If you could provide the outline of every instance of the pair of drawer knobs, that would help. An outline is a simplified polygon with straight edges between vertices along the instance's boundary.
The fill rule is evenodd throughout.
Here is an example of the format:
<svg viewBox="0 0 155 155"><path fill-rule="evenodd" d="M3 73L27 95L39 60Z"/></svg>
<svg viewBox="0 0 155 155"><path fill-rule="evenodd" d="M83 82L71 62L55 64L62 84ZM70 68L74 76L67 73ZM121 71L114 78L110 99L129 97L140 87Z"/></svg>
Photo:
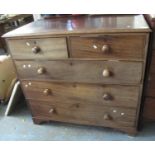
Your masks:
<svg viewBox="0 0 155 155"><path fill-rule="evenodd" d="M109 69L104 69L102 73L103 77L110 77L111 75L111 71L107 70ZM37 73L40 75L45 73L46 71L47 70L43 67L39 67L41 68L38 68Z"/></svg>
<svg viewBox="0 0 155 155"><path fill-rule="evenodd" d="M107 45L103 45L101 49L102 52L104 53L108 53L110 51L110 47ZM32 48L32 52L35 54L39 53L41 50L42 49L38 46L35 46ZM97 46L95 45L92 46L94 47L92 48L97 49Z"/></svg>
<svg viewBox="0 0 155 155"><path fill-rule="evenodd" d="M112 117L107 113L106 112L103 116L103 119L109 121L107 120L112 120ZM50 113L48 114L53 114L55 111L54 107L53 109L52 107L48 112Z"/></svg>
<svg viewBox="0 0 155 155"><path fill-rule="evenodd" d="M110 48L109 45L103 45L101 49L102 52L105 53L109 53L110 52ZM95 49L99 48L95 45L93 45L93 48Z"/></svg>
<svg viewBox="0 0 155 155"><path fill-rule="evenodd" d="M104 95L102 96L104 100L109 101L107 100L112 100L112 96L108 93L104 93L106 94L102 94ZM43 92L43 94L47 96L52 94L52 91L51 90L47 88L48 89L44 89Z"/></svg>

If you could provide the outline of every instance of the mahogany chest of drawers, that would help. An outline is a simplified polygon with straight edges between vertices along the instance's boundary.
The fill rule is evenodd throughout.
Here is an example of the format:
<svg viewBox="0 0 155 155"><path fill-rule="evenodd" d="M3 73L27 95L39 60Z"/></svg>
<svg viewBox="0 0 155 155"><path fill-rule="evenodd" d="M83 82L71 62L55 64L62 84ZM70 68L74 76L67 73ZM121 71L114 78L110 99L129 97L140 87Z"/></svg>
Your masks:
<svg viewBox="0 0 155 155"><path fill-rule="evenodd" d="M34 123L40 123L44 121L56 121L109 127L133 134L137 132L137 128L143 85L143 80L145 69L146 58L147 54L148 40L150 30L142 15L131 15L129 16L91 16L62 18L50 20L42 20L31 23L4 35L13 58L22 87L24 93L31 111Z"/></svg>
<svg viewBox="0 0 155 155"><path fill-rule="evenodd" d="M146 82L145 96L144 103L144 109L143 111L144 121L155 121L155 15L147 14L146 13L145 17L152 30L151 35L149 50L148 63L147 67Z"/></svg>

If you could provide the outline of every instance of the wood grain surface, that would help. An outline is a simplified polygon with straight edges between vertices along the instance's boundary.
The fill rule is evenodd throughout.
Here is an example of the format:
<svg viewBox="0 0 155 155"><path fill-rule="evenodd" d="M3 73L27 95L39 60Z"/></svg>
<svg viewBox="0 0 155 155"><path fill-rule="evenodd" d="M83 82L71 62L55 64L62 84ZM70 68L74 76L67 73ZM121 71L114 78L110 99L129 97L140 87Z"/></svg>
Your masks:
<svg viewBox="0 0 155 155"><path fill-rule="evenodd" d="M67 49L66 38L46 38L42 39L37 38L33 39L13 40L8 41L9 48L11 49L11 53L14 59L53 59L68 58L68 53ZM38 47L39 49L40 50L36 53L35 53L31 50L35 47Z"/></svg>
<svg viewBox="0 0 155 155"><path fill-rule="evenodd" d="M148 41L150 29L142 15L88 15L80 17L70 17L48 20L38 20L8 33L3 36L6 40L10 48L10 52L17 70L18 77L21 82L23 91L28 102L32 115L34 123L38 124L44 121L59 121L72 123L110 127L133 134L137 132L143 84L145 72L145 67L147 52ZM151 68L151 73L155 73ZM150 105L153 105L152 100Z"/></svg>
<svg viewBox="0 0 155 155"><path fill-rule="evenodd" d="M69 104L76 104L80 103L88 105L91 104L91 105L102 106L104 105L109 106L135 108L137 107L139 96L139 87L131 86L108 85L94 84L88 84L68 83L57 82L37 81L31 81L27 80L21 82L27 99L46 101L52 102L59 105L64 104L64 105ZM108 94L108 97L104 96ZM48 90L47 94L45 91Z"/></svg>
<svg viewBox="0 0 155 155"><path fill-rule="evenodd" d="M90 36L70 37L71 55L71 57L76 58L102 58L102 57L106 59L118 59L135 60L135 59L139 60L143 60L145 52L146 40L146 34L113 34L101 35L102 34L98 35ZM108 46L108 50L106 51L103 50L104 46Z"/></svg>
<svg viewBox="0 0 155 155"><path fill-rule="evenodd" d="M19 28L13 31L7 33L2 37L8 38L12 38L16 37L17 38L41 36L51 36L70 35L76 35L85 33L86 34L92 34L96 33L101 34L101 33L130 32L150 32L150 30L143 16L141 15L112 15L106 16L108 15L102 15L98 16L94 15L95 16L74 17L66 18L47 20L39 20L26 25Z"/></svg>
<svg viewBox="0 0 155 155"><path fill-rule="evenodd" d="M92 61L86 60L88 61L82 60L66 60L60 61L62 60L58 60L56 61L15 61L18 73L21 79L41 79L62 81L75 82L95 83L118 84L140 84L140 83L142 79L142 70L143 68L142 63L138 62L134 62L112 61ZM103 76L103 72L106 68L106 70L108 69L110 73L110 77L105 77ZM39 68L44 68L45 72L41 75L37 73L38 69L41 69Z"/></svg>
<svg viewBox="0 0 155 155"><path fill-rule="evenodd" d="M33 117L37 118L41 118L43 119L45 117L49 119L50 120L63 121L72 122L76 122L80 123L80 122L88 124L92 124L101 126L105 125L107 126L111 126L115 127L116 126L133 127L135 126L135 122L136 110L134 109L121 108L115 107L97 106L93 105L79 104L79 106L75 106L72 104L64 105L66 106L60 105L55 105L55 103L53 102L46 102L31 100L29 100L29 101L31 105L31 109L33 113ZM107 115L109 116L109 120L105 120L105 115ZM115 113L112 111L116 110L116 112ZM121 115L122 112L125 115Z"/></svg>

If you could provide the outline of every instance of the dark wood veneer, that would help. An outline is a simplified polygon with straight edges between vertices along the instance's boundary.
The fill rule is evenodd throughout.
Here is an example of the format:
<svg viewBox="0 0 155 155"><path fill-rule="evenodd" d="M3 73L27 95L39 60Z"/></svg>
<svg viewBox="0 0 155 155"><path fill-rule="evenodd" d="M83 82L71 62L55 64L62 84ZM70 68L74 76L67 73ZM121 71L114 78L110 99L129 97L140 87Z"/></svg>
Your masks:
<svg viewBox="0 0 155 155"><path fill-rule="evenodd" d="M137 130L141 100L146 60L149 35L150 30L142 15L113 15L111 16L96 16L70 17L48 20L42 20L34 22L8 33L3 36L7 42L17 70L18 76L21 82L22 88L31 110L34 123L39 124L45 121L60 121L80 124L102 126L115 128L131 134L136 134Z"/></svg>

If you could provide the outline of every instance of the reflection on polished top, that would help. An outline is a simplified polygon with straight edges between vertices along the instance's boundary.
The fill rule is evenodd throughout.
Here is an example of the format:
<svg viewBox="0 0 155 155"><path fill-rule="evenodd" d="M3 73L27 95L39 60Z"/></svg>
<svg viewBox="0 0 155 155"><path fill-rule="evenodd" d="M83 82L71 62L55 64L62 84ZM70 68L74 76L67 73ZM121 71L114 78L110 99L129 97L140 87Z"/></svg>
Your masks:
<svg viewBox="0 0 155 155"><path fill-rule="evenodd" d="M19 28L10 32L6 33L3 37L10 37L31 36L48 35L55 35L72 34L76 34L89 33L91 30L91 33L103 33L124 32L146 32L150 31L150 30L143 16L141 15L103 15L87 15L85 16L73 17L69 17L54 19L39 20L26 25Z"/></svg>

